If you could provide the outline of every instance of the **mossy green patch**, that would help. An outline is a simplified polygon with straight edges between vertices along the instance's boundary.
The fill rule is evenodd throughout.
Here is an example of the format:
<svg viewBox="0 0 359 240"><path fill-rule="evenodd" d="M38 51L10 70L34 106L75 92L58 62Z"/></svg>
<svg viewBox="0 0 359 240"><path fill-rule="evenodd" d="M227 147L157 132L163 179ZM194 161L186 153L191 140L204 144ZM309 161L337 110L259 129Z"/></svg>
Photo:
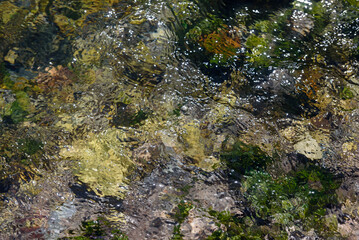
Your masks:
<svg viewBox="0 0 359 240"><path fill-rule="evenodd" d="M219 28L223 28L224 24L223 20L214 15L210 14L209 15L197 24L187 32L186 37L189 40L194 42L198 42L204 35L207 35L211 33Z"/></svg>
<svg viewBox="0 0 359 240"><path fill-rule="evenodd" d="M258 36L253 34L248 37L246 42L245 44L247 48L246 56L247 56L249 62L254 64L256 66L262 66L267 67L273 64L273 62L269 54L270 54L268 46L268 41L263 34L263 36Z"/></svg>
<svg viewBox="0 0 359 240"><path fill-rule="evenodd" d="M246 179L243 183L242 190L250 204L257 217L278 226L281 229L292 226L302 227L306 232L313 228L321 237L328 237L340 235L336 231L335 221L331 221L328 225L327 209L338 204L337 196L335 190L340 186L340 181L332 174L327 170L311 165L304 169L291 173L287 176L283 177L275 178L266 172L262 171L252 171L247 173Z"/></svg>
<svg viewBox="0 0 359 240"><path fill-rule="evenodd" d="M265 152L261 150L258 146L250 145L240 141L239 141L234 144L230 150L225 151L221 153L221 159L226 163L228 167L234 170L239 173L243 174L247 171L254 169L262 169L266 167L266 165L272 161L272 158L268 156Z"/></svg>
<svg viewBox="0 0 359 240"><path fill-rule="evenodd" d="M10 112L10 117L13 123L19 123L23 121L28 114L28 112L24 110L21 106L18 101L16 101L11 105Z"/></svg>
<svg viewBox="0 0 359 240"><path fill-rule="evenodd" d="M179 204L177 206L176 211L173 218L176 220L177 224L174 228L173 233L172 240L179 240L183 239L183 234L181 234L180 227L181 229L181 225L189 215L189 211L194 207L192 203L184 200L181 200Z"/></svg>
<svg viewBox="0 0 359 240"><path fill-rule="evenodd" d="M3 79L8 76L9 76L9 74L6 68L4 63L2 62L0 65L0 81L1 81L0 83L3 83Z"/></svg>
<svg viewBox="0 0 359 240"><path fill-rule="evenodd" d="M129 127L135 127L143 125L145 120L149 118L151 114L151 110L145 110L141 109L137 111L134 110L136 109L127 108L127 104L125 104L122 102L116 104L116 109L117 107L118 114L115 115L113 121L112 120L113 125L117 125Z"/></svg>
<svg viewBox="0 0 359 240"><path fill-rule="evenodd" d="M176 214L175 212L174 218L176 221L180 223L180 224L184 222L184 221L187 217L189 215L189 211L193 208L193 204L192 203L187 201L181 200L177 207Z"/></svg>
<svg viewBox="0 0 359 240"><path fill-rule="evenodd" d="M354 96L354 94L349 87L344 86L340 92L339 94L340 98L345 99L343 100L352 99Z"/></svg>
<svg viewBox="0 0 359 240"><path fill-rule="evenodd" d="M149 113L141 109L132 116L129 122L132 126L138 125L140 124L149 117Z"/></svg>
<svg viewBox="0 0 359 240"><path fill-rule="evenodd" d="M175 115L173 116L179 117L181 114L181 109L182 105L180 104L178 105L177 106L173 111L172 111L170 115Z"/></svg>
<svg viewBox="0 0 359 240"><path fill-rule="evenodd" d="M308 51L308 47L313 43L307 40L315 38L318 41L322 39L323 33L330 22L329 15L321 2L314 2L309 4L304 2L295 1L292 8L277 11L271 14L265 19L254 22L249 28L253 30L246 40L246 51L247 61L257 68L273 66L287 66L289 61L298 63L307 55L311 56L317 53ZM302 15L303 20L300 22L296 22L296 15ZM323 54L329 55L324 52ZM309 56L307 59L311 59Z"/></svg>
<svg viewBox="0 0 359 240"><path fill-rule="evenodd" d="M30 138L27 138L19 140L20 145L23 152L29 155L33 155L37 153L38 151L42 149L43 145L44 144L40 141L35 139Z"/></svg>
<svg viewBox="0 0 359 240"><path fill-rule="evenodd" d="M200 19L188 25L184 28L185 34L182 44L187 50L192 49L196 49L198 50L186 52L192 59L200 64L208 70L217 67L227 67L236 61L241 45L240 33L238 28L234 31L232 27L228 26L224 20L218 16L210 13L208 13L204 16L200 17Z"/></svg>
<svg viewBox="0 0 359 240"><path fill-rule="evenodd" d="M339 204L335 190L339 188L341 181L340 177L334 175L328 170L315 165L311 163L301 167L297 170L290 172L285 176L274 176L266 172L266 167L273 159L264 153L259 147L246 144L242 142L236 142L232 148L222 153L221 158L229 168L238 174L245 175L242 182L241 191L248 204L248 208L252 213L242 217L237 217L227 212L217 212L211 209L209 213L218 223L219 229L212 234L208 239L262 239L267 236L273 239L288 239L287 229L293 227L302 231L309 231L312 229L320 236L324 238L333 237L341 238L337 230L337 220L335 216L328 214L328 210Z"/></svg>
<svg viewBox="0 0 359 240"><path fill-rule="evenodd" d="M207 240L221 239L262 239L266 238L280 240L288 239L287 228L294 228L304 231L309 231L312 229L320 236L326 239L333 237L342 238L337 231L338 222L336 216L327 213L327 209L338 203L336 196L335 191L339 186L339 181L330 172L315 166L311 166L307 168L291 174L285 177L274 178L268 172L255 170L247 172L246 178L242 186L242 191L248 202L248 207L253 213L249 215L241 217L236 216L226 211L220 212L211 209L207 212L216 221L218 228Z"/></svg>
<svg viewBox="0 0 359 240"><path fill-rule="evenodd" d="M11 89L13 87L14 83L11 79L8 70L6 68L4 63L1 63L0 66L0 87Z"/></svg>
<svg viewBox="0 0 359 240"><path fill-rule="evenodd" d="M357 0L345 0L346 2L353 6L358 7L359 7L359 1Z"/></svg>
<svg viewBox="0 0 359 240"><path fill-rule="evenodd" d="M81 232L79 236L63 238L62 239L84 240L97 239L121 240L128 240L128 237L120 230L113 228L110 223L105 218L101 217L100 216L97 220L83 221L80 227Z"/></svg>
<svg viewBox="0 0 359 240"><path fill-rule="evenodd" d="M250 217L239 218L227 211L223 211L219 212L211 209L208 212L211 217L213 218L216 223L218 230L214 231L206 240L226 240L230 239L239 240L257 240L264 239L269 232L267 228L256 225L254 219ZM275 239L287 239L286 234L279 233Z"/></svg>
<svg viewBox="0 0 359 240"><path fill-rule="evenodd" d="M99 237L104 236L105 233L103 229L102 229L99 221L84 221L86 222L82 222L81 229L83 232L83 236L79 238L85 238L85 239L89 238L90 239L93 237ZM75 238L78 239L79 237Z"/></svg>
<svg viewBox="0 0 359 240"><path fill-rule="evenodd" d="M13 102L7 112L5 112L5 119L6 117L11 119L11 121L8 121L16 124L24 121L26 117L32 109L30 99L26 92L20 91L15 94L17 100Z"/></svg>

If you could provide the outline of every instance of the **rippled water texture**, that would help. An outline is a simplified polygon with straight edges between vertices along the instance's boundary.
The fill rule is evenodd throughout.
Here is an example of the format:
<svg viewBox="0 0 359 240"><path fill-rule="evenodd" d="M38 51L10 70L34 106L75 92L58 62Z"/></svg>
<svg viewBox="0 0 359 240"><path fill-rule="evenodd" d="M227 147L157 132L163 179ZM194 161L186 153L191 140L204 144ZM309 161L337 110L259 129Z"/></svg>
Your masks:
<svg viewBox="0 0 359 240"><path fill-rule="evenodd" d="M238 1L220 0L96 0L1 0L0 8L0 239L245 239L359 239L359 44L359 2L355 0Z"/></svg>

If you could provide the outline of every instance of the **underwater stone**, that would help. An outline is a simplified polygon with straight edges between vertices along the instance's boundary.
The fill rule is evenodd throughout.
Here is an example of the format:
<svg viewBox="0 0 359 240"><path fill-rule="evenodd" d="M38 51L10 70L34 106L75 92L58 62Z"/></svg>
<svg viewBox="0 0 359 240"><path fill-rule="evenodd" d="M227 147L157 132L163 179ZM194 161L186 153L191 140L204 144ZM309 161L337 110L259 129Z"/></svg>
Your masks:
<svg viewBox="0 0 359 240"><path fill-rule="evenodd" d="M320 159L324 156L323 155L321 148L316 140L314 139L309 135L305 137L306 138L299 142L294 145L294 149L299 153L304 155L308 158L313 160Z"/></svg>
<svg viewBox="0 0 359 240"><path fill-rule="evenodd" d="M0 5L0 13L1 19L4 24L7 24L12 18L19 9L18 7L8 2L2 2Z"/></svg>
<svg viewBox="0 0 359 240"><path fill-rule="evenodd" d="M276 94L282 93L283 94L289 95L293 92L295 91L295 78L291 76L288 70L286 69L275 69L269 76L268 81L263 84L262 86L263 88L271 91Z"/></svg>
<svg viewBox="0 0 359 240"><path fill-rule="evenodd" d="M199 217L194 214L192 210L189 215L187 220L181 226L181 232L184 236L183 240L200 239L206 239L203 237L207 237L211 235L211 233L218 229L218 228L215 223L211 218L205 216L201 216Z"/></svg>
<svg viewBox="0 0 359 240"><path fill-rule="evenodd" d="M7 54L4 58L4 60L10 63L11 64L15 64L16 59L18 56L18 54L13 50L9 50Z"/></svg>
<svg viewBox="0 0 359 240"><path fill-rule="evenodd" d="M71 219L76 212L77 211L76 206L75 206L73 201L68 201L63 204L63 205L58 207L55 211L53 211L49 217L48 226L48 231L50 232L49 236L46 236L50 239L57 239L60 233L66 229L66 226L63 225L62 221L66 221L67 219Z"/></svg>
<svg viewBox="0 0 359 240"><path fill-rule="evenodd" d="M24 8L29 8L31 5L31 0L16 0L14 1L13 1L16 6Z"/></svg>
<svg viewBox="0 0 359 240"><path fill-rule="evenodd" d="M294 11L291 17L292 29L293 30L298 33L302 36L305 36L310 33L311 30L314 26L314 21L310 18L309 14L299 10L294 10Z"/></svg>

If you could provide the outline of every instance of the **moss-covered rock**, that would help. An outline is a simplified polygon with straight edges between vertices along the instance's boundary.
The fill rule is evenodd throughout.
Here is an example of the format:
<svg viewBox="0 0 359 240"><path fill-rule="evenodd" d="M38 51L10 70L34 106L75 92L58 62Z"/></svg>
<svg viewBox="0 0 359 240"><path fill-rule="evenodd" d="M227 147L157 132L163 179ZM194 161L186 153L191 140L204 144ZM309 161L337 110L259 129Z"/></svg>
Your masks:
<svg viewBox="0 0 359 240"><path fill-rule="evenodd" d="M76 235L73 237L59 238L64 240L66 239L81 240L87 240L100 238L104 238L112 240L128 240L128 237L120 230L116 229L116 227L111 225L111 223L104 217L99 217L95 220L83 221L81 224L79 233L77 235L72 229L71 233L71 235Z"/></svg>
<svg viewBox="0 0 359 240"><path fill-rule="evenodd" d="M313 228L320 235L324 237L335 236L341 235L337 231L337 222L336 218L327 214L327 208L331 208L339 203L335 191L340 185L340 181L336 177L326 170L311 165L304 169L296 172L292 172L289 176L275 179L267 173L260 171L249 173L243 185L243 190L247 197L257 216L265 220L270 220L275 225L279 225L281 229L285 229L284 226L291 226L295 225L305 231L308 231ZM301 222L298 226L296 221Z"/></svg>
<svg viewBox="0 0 359 240"><path fill-rule="evenodd" d="M338 221L336 216L332 214L328 214L327 210L338 204L338 202L335 191L340 185L340 181L327 170L311 166L296 172L291 172L288 176L276 178L264 171L248 171L241 189L248 202L249 209L253 211L252 215L236 216L227 212L219 212L212 210L208 211L218 224L219 229L215 231L208 239L261 239L268 237L275 239L286 239L292 234L293 228L297 231L308 232L314 230L316 235L325 238L332 237L341 239L341 235L338 231Z"/></svg>
<svg viewBox="0 0 359 240"><path fill-rule="evenodd" d="M263 151L257 146L250 145L239 141L234 144L230 149L221 153L221 159L223 159L229 168L234 170L239 173L243 174L249 170L258 169L265 169L267 165L272 161L272 158L270 157Z"/></svg>

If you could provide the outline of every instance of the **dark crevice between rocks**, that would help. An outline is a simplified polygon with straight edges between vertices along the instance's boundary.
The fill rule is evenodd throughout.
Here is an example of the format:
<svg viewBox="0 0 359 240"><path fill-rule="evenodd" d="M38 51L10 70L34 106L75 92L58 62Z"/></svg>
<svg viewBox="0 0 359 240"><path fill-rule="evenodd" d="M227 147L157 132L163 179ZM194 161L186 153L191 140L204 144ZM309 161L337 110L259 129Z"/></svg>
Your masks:
<svg viewBox="0 0 359 240"><path fill-rule="evenodd" d="M119 199L115 197L107 196L103 197L99 197L96 193L83 183L81 181L77 180L77 182L70 185L70 188L77 198L82 199L85 201L92 200L99 203L107 205L109 208L114 209L117 211L123 211L122 204L122 200Z"/></svg>

